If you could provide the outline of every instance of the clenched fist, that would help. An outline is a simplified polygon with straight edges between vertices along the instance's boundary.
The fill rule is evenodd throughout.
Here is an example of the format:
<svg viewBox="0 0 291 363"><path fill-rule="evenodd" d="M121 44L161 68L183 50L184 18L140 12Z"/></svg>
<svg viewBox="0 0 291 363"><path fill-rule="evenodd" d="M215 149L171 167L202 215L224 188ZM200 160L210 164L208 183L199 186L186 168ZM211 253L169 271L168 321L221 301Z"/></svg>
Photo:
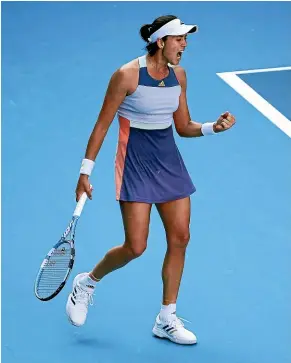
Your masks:
<svg viewBox="0 0 291 363"><path fill-rule="evenodd" d="M235 124L235 117L229 112L225 112L220 116L213 126L213 128L216 133L228 130L229 129Z"/></svg>

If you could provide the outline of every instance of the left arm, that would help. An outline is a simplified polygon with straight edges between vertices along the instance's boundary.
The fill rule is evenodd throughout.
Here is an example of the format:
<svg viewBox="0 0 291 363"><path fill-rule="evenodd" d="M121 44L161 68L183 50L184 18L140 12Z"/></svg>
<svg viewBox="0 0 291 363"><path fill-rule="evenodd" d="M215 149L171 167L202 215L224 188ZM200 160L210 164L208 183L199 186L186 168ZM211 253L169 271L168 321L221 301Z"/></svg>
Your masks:
<svg viewBox="0 0 291 363"><path fill-rule="evenodd" d="M179 107L175 112L173 116L176 130L178 134L182 137L198 137L203 136L202 130L203 131L202 124L191 120L191 119L187 103L186 91L187 87L186 73L182 67L175 68L175 73L181 86L181 94L179 100ZM228 129L234 125L235 121L234 117L233 117L228 111L220 116L218 120L211 125L213 132L217 133L224 131Z"/></svg>

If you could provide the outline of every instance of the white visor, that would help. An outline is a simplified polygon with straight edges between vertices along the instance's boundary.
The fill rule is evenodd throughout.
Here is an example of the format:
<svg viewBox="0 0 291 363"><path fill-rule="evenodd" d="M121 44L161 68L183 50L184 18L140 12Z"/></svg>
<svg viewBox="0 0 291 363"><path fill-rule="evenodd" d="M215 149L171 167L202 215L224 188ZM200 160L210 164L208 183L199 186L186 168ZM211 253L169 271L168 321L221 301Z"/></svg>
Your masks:
<svg viewBox="0 0 291 363"><path fill-rule="evenodd" d="M188 33L193 33L198 31L198 26L196 25L187 25L182 23L180 19L174 19L164 25L151 35L148 39L149 43L154 43L159 39L163 38L165 36L171 35L173 36L184 35Z"/></svg>

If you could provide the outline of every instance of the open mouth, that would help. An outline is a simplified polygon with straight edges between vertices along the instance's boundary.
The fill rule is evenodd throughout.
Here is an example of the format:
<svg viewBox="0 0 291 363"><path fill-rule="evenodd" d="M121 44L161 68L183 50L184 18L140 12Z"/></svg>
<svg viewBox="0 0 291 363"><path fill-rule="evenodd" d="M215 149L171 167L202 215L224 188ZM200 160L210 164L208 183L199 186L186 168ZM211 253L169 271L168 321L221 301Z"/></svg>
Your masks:
<svg viewBox="0 0 291 363"><path fill-rule="evenodd" d="M181 59L183 51L179 51L177 54L177 58L180 59Z"/></svg>

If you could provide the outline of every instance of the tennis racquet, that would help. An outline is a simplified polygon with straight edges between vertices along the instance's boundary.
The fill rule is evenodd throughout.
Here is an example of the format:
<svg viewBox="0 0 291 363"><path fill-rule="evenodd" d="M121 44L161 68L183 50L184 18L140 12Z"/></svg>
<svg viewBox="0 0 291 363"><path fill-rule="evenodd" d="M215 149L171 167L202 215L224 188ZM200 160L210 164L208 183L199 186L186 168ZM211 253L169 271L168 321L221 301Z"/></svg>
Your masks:
<svg viewBox="0 0 291 363"><path fill-rule="evenodd" d="M42 301L46 301L50 300L58 295L65 285L72 270L75 258L75 232L78 220L79 219L87 198L87 194L83 193L77 204L71 220L68 226L58 242L53 247L48 253L42 262L35 281L34 289L36 297Z"/></svg>

